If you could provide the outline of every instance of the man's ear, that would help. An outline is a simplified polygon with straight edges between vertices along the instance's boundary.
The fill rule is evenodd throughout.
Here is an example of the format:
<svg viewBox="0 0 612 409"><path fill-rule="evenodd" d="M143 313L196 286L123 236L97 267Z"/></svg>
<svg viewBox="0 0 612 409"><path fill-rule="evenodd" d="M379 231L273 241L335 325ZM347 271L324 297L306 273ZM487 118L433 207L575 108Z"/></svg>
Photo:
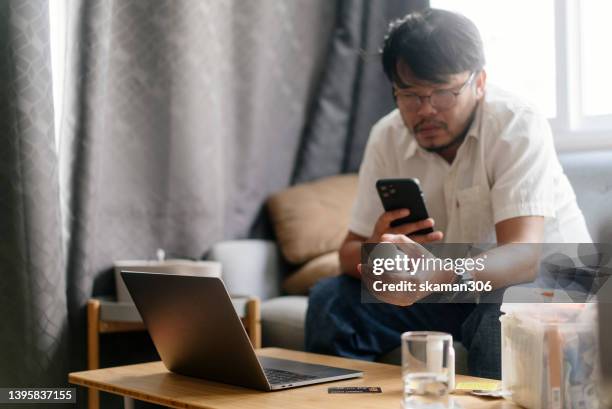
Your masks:
<svg viewBox="0 0 612 409"><path fill-rule="evenodd" d="M486 80L487 76L486 72L483 68L478 74L475 83L475 93L477 98L480 99L484 96L484 93L486 84Z"/></svg>

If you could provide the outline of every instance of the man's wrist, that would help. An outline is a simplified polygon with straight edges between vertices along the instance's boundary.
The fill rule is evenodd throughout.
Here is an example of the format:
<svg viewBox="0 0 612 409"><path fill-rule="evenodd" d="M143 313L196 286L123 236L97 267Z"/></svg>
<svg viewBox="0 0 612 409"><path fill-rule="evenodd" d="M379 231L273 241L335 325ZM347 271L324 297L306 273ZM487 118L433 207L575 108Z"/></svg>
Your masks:
<svg viewBox="0 0 612 409"><path fill-rule="evenodd" d="M450 284L457 282L461 279L460 278L454 271L443 270L439 270L435 272L434 280L435 282L440 283L452 283Z"/></svg>
<svg viewBox="0 0 612 409"><path fill-rule="evenodd" d="M364 242L364 243L369 244L377 244L381 242L381 235L378 235L374 234L366 239Z"/></svg>

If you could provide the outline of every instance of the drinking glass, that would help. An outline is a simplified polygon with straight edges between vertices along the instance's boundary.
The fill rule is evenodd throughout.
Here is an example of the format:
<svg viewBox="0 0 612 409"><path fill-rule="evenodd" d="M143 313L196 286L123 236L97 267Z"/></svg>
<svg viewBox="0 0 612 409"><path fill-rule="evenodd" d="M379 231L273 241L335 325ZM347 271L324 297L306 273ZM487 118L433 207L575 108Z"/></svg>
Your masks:
<svg viewBox="0 0 612 409"><path fill-rule="evenodd" d="M407 409L447 409L453 406L449 397L449 393L454 382L454 350L452 346L452 335L441 332L421 331L405 332L401 337L402 359L402 376L404 384L403 407Z"/></svg>

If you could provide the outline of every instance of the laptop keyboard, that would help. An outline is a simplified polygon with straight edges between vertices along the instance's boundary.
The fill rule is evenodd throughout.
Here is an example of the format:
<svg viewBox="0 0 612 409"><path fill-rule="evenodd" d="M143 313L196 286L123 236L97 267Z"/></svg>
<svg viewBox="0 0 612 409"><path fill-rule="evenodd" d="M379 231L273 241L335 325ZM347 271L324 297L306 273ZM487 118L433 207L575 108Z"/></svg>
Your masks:
<svg viewBox="0 0 612 409"><path fill-rule="evenodd" d="M316 376L306 375L296 373L282 370L268 368L264 368L265 374L270 384L281 384L299 382L318 378Z"/></svg>

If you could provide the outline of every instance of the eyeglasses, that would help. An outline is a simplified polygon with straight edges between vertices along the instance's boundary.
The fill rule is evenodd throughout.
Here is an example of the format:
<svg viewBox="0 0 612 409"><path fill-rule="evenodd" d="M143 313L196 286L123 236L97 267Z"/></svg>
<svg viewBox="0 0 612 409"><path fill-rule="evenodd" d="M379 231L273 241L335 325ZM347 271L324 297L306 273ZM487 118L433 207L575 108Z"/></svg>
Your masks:
<svg viewBox="0 0 612 409"><path fill-rule="evenodd" d="M415 112L419 110L423 103L423 99L429 99L429 102L433 108L439 111L450 109L456 105L458 96L471 84L476 76L476 72L473 72L457 91L446 89L435 90L429 96L421 96L401 89L394 85L394 93L398 104L401 108L411 112Z"/></svg>

